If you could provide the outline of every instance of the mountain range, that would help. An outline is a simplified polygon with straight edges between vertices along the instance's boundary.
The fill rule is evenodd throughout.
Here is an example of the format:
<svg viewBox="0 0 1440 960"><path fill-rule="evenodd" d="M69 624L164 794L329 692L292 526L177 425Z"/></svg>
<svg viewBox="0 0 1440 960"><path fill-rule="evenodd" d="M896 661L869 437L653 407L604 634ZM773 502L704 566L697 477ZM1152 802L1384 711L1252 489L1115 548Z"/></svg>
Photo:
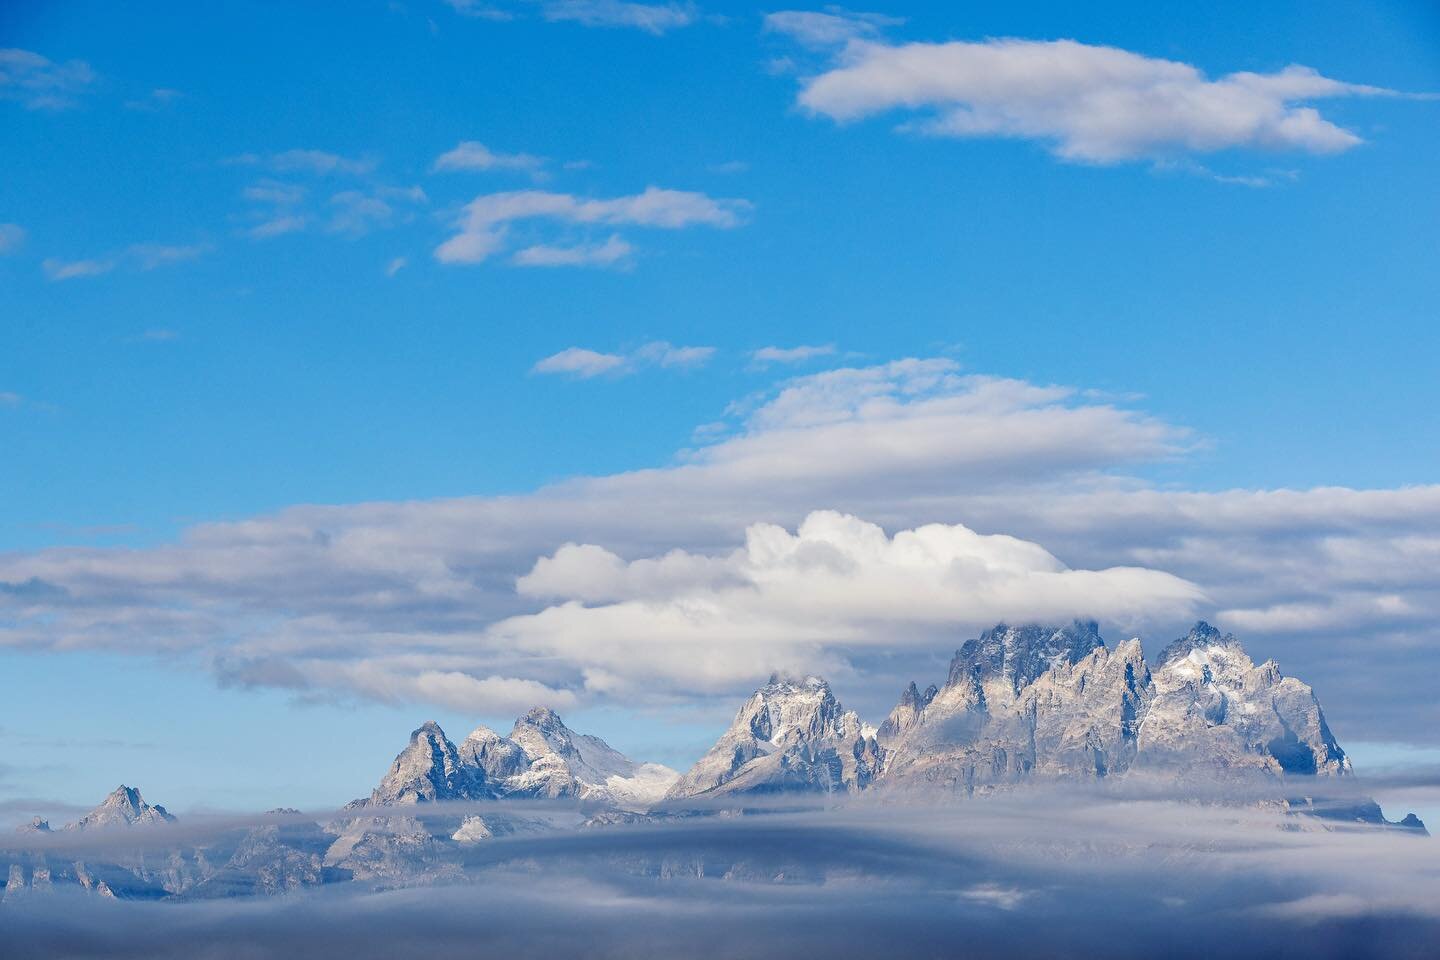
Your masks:
<svg viewBox="0 0 1440 960"><path fill-rule="evenodd" d="M959 647L941 684L909 684L878 727L844 708L823 678L774 676L747 699L716 743L685 773L629 759L597 737L575 733L549 708L536 707L517 719L507 736L480 726L456 746L435 722L422 723L369 796L351 802L324 825L290 810L272 811L259 826L234 827L203 839L181 838L162 855L126 847L122 831L175 829L175 817L124 785L58 835L39 817L21 828L10 859L6 899L68 884L103 896L196 898L271 893L345 879L392 885L463 877L468 849L500 837L745 808L748 799L779 795L875 794L900 798L966 797L1040 785L1126 783L1213 798L1226 792L1314 821L1353 821L1425 832L1413 814L1392 825L1370 799L1317 806L1322 787L1354 778L1350 761L1334 737L1312 689L1270 661L1255 665L1236 638L1201 622L1148 662L1135 638L1109 649L1091 621L1059 627L997 625ZM51 836L103 835L118 854L78 859L76 844L51 840ZM550 801L536 806L502 801Z"/></svg>

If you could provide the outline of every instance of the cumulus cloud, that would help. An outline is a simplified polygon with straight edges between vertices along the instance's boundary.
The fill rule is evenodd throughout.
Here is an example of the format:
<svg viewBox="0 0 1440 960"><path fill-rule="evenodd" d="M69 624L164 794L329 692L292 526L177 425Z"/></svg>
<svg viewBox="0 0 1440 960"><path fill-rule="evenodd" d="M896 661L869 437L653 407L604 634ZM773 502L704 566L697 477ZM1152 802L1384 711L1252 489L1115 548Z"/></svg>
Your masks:
<svg viewBox="0 0 1440 960"><path fill-rule="evenodd" d="M739 226L751 207L745 200L712 198L701 193L651 187L639 194L608 199L593 199L539 190L513 191L482 195L467 205L458 223L458 232L435 249L435 258L443 263L468 264L483 262L502 248L511 225L525 221L546 221L577 225L633 226L671 230L694 226L707 226L724 229ZM555 265L558 253L552 245L537 255L532 246L529 257L552 261L544 265ZM622 239L612 235L608 254L617 254Z"/></svg>
<svg viewBox="0 0 1440 960"><path fill-rule="evenodd" d="M571 347L538 361L532 368L532 372L567 374L586 379L603 374L621 375L633 373L644 366L690 369L705 365L715 353L715 348L707 346L676 346L664 341L654 341L642 345L627 354L603 353L583 348Z"/></svg>
<svg viewBox="0 0 1440 960"><path fill-rule="evenodd" d="M744 548L723 557L698 556L681 550L628 563L598 546L569 544L540 562L516 584L521 595L562 601L540 612L508 619L490 629L499 642L576 662L591 681L601 677L607 693L627 692L627 683L685 691L729 689L766 672L813 664L818 651L867 646L936 648L960 630L975 630L995 621L1034 618L1052 622L1090 615L1129 626L1189 613L1204 597L1198 586L1166 573L1131 567L1091 571L1070 569L1039 545L1007 536L978 534L962 525L932 524L888 536L879 526L836 512L811 513L793 534L774 524L755 524L746 531Z"/></svg>
<svg viewBox="0 0 1440 960"><path fill-rule="evenodd" d="M397 676L396 690L422 695L410 681L427 671L530 680L590 701L627 689L627 703L671 697L680 687L659 678L678 668L619 657L621 618L648 601L638 585L652 578L657 613L646 629L662 630L659 613L674 619L677 637L702 635L710 612L678 602L687 595L728 597L746 573L732 558L746 529L770 523L809 556L800 525L818 507L853 515L894 534L934 525L1028 541L1073 573L1131 567L1165 573L1198 589L1204 600L1178 599L1173 617L1146 607L1156 621L1140 631L1150 652L1184 631L1193 612L1239 632L1257 658L1272 657L1317 688L1339 738L1432 743L1440 718L1430 679L1440 668L1432 627L1440 618L1440 488L1186 491L1151 487L1134 476L1144 463L1184 457L1193 439L1179 427L1072 388L966 374L948 359L914 359L800 376L735 405L723 430L664 465L601 477L576 478L522 495L289 509L236 522L195 525L173 542L140 548L60 548L0 553L0 582L44 585L0 594L0 643L10 647L174 652L199 665L249 664L252 673L308 695L374 696L338 666L368 660ZM794 668L830 671L851 704L874 717L890 707L902 680L934 672L933 658L958 645L966 631L918 624L893 633L893 656L846 636L833 643L805 622L806 633L787 649ZM746 691L759 677L738 678L737 651L722 647L686 666L696 676L735 677L719 702ZM547 652L567 619L613 633L574 659ZM542 598L539 558L572 564L565 592ZM529 650L494 629L505 622L525 628ZM1123 628L1119 608L1101 627L1113 640ZM821 565L821 582L844 582Z"/></svg>
<svg viewBox="0 0 1440 960"><path fill-rule="evenodd" d="M916 115L907 128L935 136L1023 138L1044 141L1062 159L1100 163L1247 148L1323 153L1341 152L1362 142L1357 134L1324 118L1311 102L1329 98L1392 95L1388 90L1326 78L1311 68L1293 65L1272 73L1239 72L1212 79L1190 64L1069 40L1043 41L1008 39L967 42L889 44L852 38L826 70L804 81L797 100L806 110L844 122L901 109Z"/></svg>
<svg viewBox="0 0 1440 960"><path fill-rule="evenodd" d="M80 98L96 80L96 74L86 62L74 59L63 63L55 62L36 52L15 48L0 48L0 99L12 100L31 110L62 110L77 106Z"/></svg>
<svg viewBox="0 0 1440 960"><path fill-rule="evenodd" d="M433 165L434 171L476 171L507 170L536 171L546 163L542 158L523 153L507 154L494 152L478 141L462 141L457 146L438 157Z"/></svg>

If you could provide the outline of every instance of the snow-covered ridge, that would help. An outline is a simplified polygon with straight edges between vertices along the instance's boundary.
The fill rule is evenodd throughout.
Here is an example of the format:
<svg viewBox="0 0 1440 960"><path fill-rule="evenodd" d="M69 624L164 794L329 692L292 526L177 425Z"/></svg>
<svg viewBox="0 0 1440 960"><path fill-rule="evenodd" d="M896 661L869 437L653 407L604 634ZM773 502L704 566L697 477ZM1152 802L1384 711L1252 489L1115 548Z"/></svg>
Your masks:
<svg viewBox="0 0 1440 960"><path fill-rule="evenodd" d="M1147 777L1175 783L1278 782L1289 776L1349 776L1350 762L1334 738L1310 686L1282 674L1275 663L1253 664L1236 638L1201 622L1163 651L1151 669L1136 638L1108 648L1093 622L1078 621L1062 627L999 624L957 649L943 686L908 685L888 717L873 732L841 707L823 680L773 678L747 701L716 745L668 792L671 800L749 792L884 789L971 794L1043 779L1091 781L1124 776Z"/></svg>
<svg viewBox="0 0 1440 960"><path fill-rule="evenodd" d="M517 719L508 737L482 726L470 733L457 749L433 720L419 727L364 806L392 806L424 802L510 798L573 799L641 810L661 798L679 774L659 764L637 763L612 748L600 738L571 731L554 711L538 706Z"/></svg>

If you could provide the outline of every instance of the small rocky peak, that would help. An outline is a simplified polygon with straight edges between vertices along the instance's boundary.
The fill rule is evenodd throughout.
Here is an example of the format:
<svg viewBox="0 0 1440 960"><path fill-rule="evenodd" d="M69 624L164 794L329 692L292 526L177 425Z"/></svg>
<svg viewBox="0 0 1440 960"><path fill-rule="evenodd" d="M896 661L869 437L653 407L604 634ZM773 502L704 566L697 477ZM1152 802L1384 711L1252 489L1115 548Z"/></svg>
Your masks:
<svg viewBox="0 0 1440 960"><path fill-rule="evenodd" d="M1406 829L1413 830L1428 836L1428 831L1423 821L1415 813L1410 812L1399 822L1398 826Z"/></svg>
<svg viewBox="0 0 1440 960"><path fill-rule="evenodd" d="M947 687L966 682L996 678L1007 680L1014 691L1018 692L1057 664L1072 665L1104 644L1095 621L1077 621L1059 628L1035 624L1012 626L1001 623L962 645L952 660L946 683Z"/></svg>
<svg viewBox="0 0 1440 960"><path fill-rule="evenodd" d="M488 727L481 726L468 735L459 748L459 755L462 763L479 767L483 770L487 778L502 779L521 773L529 766L530 762L521 746L513 740L502 736Z"/></svg>
<svg viewBox="0 0 1440 960"><path fill-rule="evenodd" d="M18 826L15 832L24 834L37 833L48 833L52 832L49 821L39 816L35 816L28 823Z"/></svg>
<svg viewBox="0 0 1440 960"><path fill-rule="evenodd" d="M898 736L916 724L921 715L938 693L938 688L932 684L923 692L919 690L917 684L912 681L902 693L899 701L874 734L882 742Z"/></svg>
<svg viewBox="0 0 1440 960"><path fill-rule="evenodd" d="M1195 650L1205 650L1212 647L1220 647L1241 649L1238 639L1232 634L1223 634L1204 620L1196 622L1187 634L1168 645L1159 655L1156 666L1163 666L1171 661L1185 657Z"/></svg>
<svg viewBox="0 0 1440 960"><path fill-rule="evenodd" d="M145 802L139 790L122 784L109 794L101 804L75 824L68 825L67 829L86 829L90 828L173 822L175 818L162 806L149 804Z"/></svg>
<svg viewBox="0 0 1440 960"><path fill-rule="evenodd" d="M397 755L386 776L372 793L370 803L385 805L455 799L469 799L483 788L483 774L470 768L462 768L455 747L436 722L427 721L413 732L405 749Z"/></svg>
<svg viewBox="0 0 1440 960"><path fill-rule="evenodd" d="M525 724L547 732L558 730L568 730L558 714L548 707L537 706L532 708L515 722L519 724Z"/></svg>
<svg viewBox="0 0 1440 960"><path fill-rule="evenodd" d="M531 761L547 754L557 754L563 758L576 758L579 754L573 740L572 733L557 713L546 707L536 706L517 719L509 738L521 746Z"/></svg>

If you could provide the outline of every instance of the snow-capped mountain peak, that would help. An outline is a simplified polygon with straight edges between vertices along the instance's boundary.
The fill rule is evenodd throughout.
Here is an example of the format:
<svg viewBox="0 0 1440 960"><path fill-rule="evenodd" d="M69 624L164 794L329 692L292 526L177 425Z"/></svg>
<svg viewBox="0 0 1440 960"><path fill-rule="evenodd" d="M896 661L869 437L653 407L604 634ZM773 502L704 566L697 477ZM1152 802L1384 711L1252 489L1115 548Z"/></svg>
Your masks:
<svg viewBox="0 0 1440 960"><path fill-rule="evenodd" d="M66 830L89 830L140 825L152 825L172 822L176 819L167 812L163 806L153 806L145 802L138 789L122 785L110 793L102 803L78 821L66 826Z"/></svg>

